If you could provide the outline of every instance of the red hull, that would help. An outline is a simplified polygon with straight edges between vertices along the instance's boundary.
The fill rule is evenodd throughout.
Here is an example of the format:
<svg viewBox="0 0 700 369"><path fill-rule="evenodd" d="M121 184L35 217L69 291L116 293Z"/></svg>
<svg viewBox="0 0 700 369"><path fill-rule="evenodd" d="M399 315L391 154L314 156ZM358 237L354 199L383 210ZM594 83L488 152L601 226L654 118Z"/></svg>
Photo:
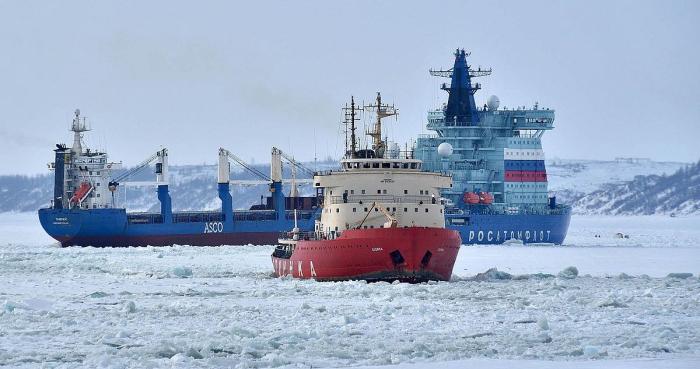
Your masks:
<svg viewBox="0 0 700 369"><path fill-rule="evenodd" d="M433 280L448 281L451 277L453 268L461 243L461 238L457 231L441 228L388 228L345 230L339 238L332 240L300 240L289 258L276 254L271 257L276 276L291 276L305 279L312 278L322 281L330 281L358 279L372 281L380 280L414 282Z"/></svg>

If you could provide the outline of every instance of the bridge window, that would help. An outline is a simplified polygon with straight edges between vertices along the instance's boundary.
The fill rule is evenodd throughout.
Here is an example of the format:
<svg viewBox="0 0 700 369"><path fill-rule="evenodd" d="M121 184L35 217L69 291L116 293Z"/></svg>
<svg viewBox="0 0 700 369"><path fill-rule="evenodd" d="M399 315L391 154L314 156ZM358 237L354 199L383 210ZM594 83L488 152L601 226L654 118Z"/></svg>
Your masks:
<svg viewBox="0 0 700 369"><path fill-rule="evenodd" d="M417 165L417 163L410 163L410 168L412 169L416 169Z"/></svg>
<svg viewBox="0 0 700 369"><path fill-rule="evenodd" d="M356 208L353 208L353 212L356 212Z"/></svg>
<svg viewBox="0 0 700 369"><path fill-rule="evenodd" d="M408 212L407 208L404 208L403 210L404 212Z"/></svg>
<svg viewBox="0 0 700 369"><path fill-rule="evenodd" d="M391 163L385 162L383 163L382 164L382 168L391 168Z"/></svg>
<svg viewBox="0 0 700 369"><path fill-rule="evenodd" d="M379 163L372 163L372 167L375 168L379 168Z"/></svg>
<svg viewBox="0 0 700 369"><path fill-rule="evenodd" d="M366 193L364 189L362 191L361 189L361 194L365 194Z"/></svg>
<svg viewBox="0 0 700 369"><path fill-rule="evenodd" d="M416 210L413 212L418 212L418 208L413 209Z"/></svg>
<svg viewBox="0 0 700 369"><path fill-rule="evenodd" d="M404 189L404 194L408 194L408 190Z"/></svg>

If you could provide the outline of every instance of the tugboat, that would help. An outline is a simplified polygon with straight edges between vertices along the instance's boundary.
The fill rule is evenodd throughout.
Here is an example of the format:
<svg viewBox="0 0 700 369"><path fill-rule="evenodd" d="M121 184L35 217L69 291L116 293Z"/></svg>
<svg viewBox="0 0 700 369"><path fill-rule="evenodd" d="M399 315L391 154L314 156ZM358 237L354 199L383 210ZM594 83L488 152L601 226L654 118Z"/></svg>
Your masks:
<svg viewBox="0 0 700 369"><path fill-rule="evenodd" d="M349 148L346 139L346 153L339 170L315 173L313 183L322 202L321 214L313 232L302 232L295 226L292 231L284 234L272 255L274 275L322 281L350 280L420 282L431 280L446 281L450 279L461 242L459 231L445 229L445 207L439 192L452 186L450 174L424 171L420 160L414 159L410 152L400 153L387 149L389 145L381 137L381 119L398 113L394 107L382 103L379 93L376 104L364 107L376 112L377 120L369 134L372 138L372 147L358 151L355 132L356 106L353 98L345 114L351 140Z"/></svg>

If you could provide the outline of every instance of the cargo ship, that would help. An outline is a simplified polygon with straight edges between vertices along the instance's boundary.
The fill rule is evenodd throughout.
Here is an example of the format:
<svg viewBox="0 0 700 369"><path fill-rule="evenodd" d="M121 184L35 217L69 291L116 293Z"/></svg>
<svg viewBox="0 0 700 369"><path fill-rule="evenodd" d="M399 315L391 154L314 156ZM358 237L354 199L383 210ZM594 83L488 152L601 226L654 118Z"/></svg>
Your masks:
<svg viewBox="0 0 700 369"><path fill-rule="evenodd" d="M554 110L542 108L536 103L531 107L501 108L498 97L490 96L481 108L475 102L475 94L482 86L478 83L473 83L471 79L491 75L492 69L473 68L468 63L469 53L458 49L454 55L454 63L451 69L429 70L432 76L450 78L450 83L443 83L440 88L448 93L448 102L439 108L429 111L426 128L434 133L421 135L416 139L415 158L422 160L424 170L447 171L453 175L453 187L442 192L442 196L448 200L446 215L447 228L459 231L465 244L498 244L512 241L526 243L563 243L568 230L571 213L570 206L556 203L556 196L548 194L548 181L541 139L544 133L554 128Z"/></svg>
<svg viewBox="0 0 700 369"><path fill-rule="evenodd" d="M135 167L120 173L114 172L121 168L121 163L110 162L107 153L93 150L84 146L83 135L89 129L84 118L77 109L71 127L73 134L73 145L56 144L55 161L48 165L54 173L54 194L49 207L40 209L38 215L43 229L63 246L120 247L129 246L158 246L179 244L200 246L262 244L273 244L277 242L280 231L291 227L295 223L291 213L296 211L297 222L303 229L312 229L319 211L316 205L316 197L300 197L296 192L297 179L282 180L283 159L295 170L311 171L277 148L272 148L271 172L269 176L246 163L228 150L220 148L218 159L218 196L221 202L221 211L173 212L169 191L168 150L162 148ZM135 174L148 168L155 168L156 181L138 184L154 187L160 204L160 212L127 212L126 207L120 207L117 196L119 187ZM230 184L269 184L270 195L266 204L253 206L251 210L233 210L230 189ZM240 165L259 179L251 181L230 181L230 162ZM292 182L290 196L284 196L282 182Z"/></svg>
<svg viewBox="0 0 700 369"><path fill-rule="evenodd" d="M355 102L351 101L351 144L338 170L319 172L313 177L313 185L321 199L321 215L312 232L303 232L296 226L282 238L271 256L275 275L323 281L351 280L419 282L431 280L445 281L451 278L453 268L461 243L459 232L445 228L444 203L440 200L440 192L453 186L450 174L423 170L422 161L408 157L391 157L385 154L386 142L381 139L381 117L370 134L374 140L371 148L358 150L355 135ZM393 111L383 106L378 95L377 116L385 116Z"/></svg>

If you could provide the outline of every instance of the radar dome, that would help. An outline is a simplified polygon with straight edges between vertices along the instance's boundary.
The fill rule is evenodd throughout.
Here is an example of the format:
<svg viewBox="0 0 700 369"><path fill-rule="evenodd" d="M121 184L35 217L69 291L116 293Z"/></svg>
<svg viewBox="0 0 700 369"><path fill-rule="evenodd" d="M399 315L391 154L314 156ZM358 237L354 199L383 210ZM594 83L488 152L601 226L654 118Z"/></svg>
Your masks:
<svg viewBox="0 0 700 369"><path fill-rule="evenodd" d="M493 95L492 95L488 98L487 103L487 105L488 109L492 111L498 109L500 102L499 98L497 96Z"/></svg>
<svg viewBox="0 0 700 369"><path fill-rule="evenodd" d="M438 146L437 151L439 156L444 157L449 157L453 152L453 147L450 143L444 142Z"/></svg>

